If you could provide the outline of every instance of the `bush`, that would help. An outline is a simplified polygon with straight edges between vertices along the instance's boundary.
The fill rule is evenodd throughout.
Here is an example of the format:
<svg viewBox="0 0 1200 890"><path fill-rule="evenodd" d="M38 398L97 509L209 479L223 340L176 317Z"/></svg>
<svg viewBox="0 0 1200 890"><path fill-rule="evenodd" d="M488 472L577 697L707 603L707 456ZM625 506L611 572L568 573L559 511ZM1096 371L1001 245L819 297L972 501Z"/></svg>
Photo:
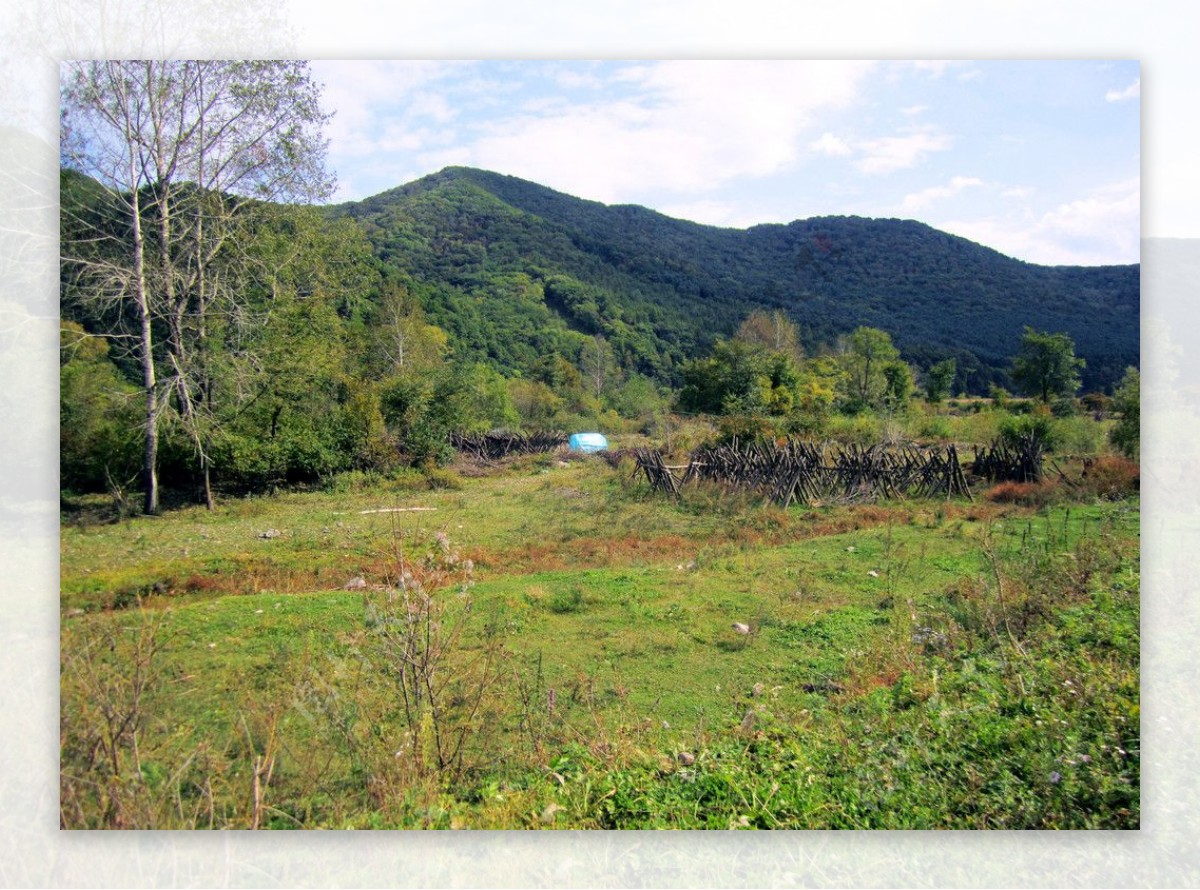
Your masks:
<svg viewBox="0 0 1200 890"><path fill-rule="evenodd" d="M1025 442L1030 440L1041 445L1044 451L1054 451L1059 443L1056 428L1047 412L1040 412L1019 416L1011 416L1002 420L999 425L1000 438L1010 447L1019 448Z"/></svg>
<svg viewBox="0 0 1200 890"><path fill-rule="evenodd" d="M984 493L984 498L996 503L1006 503L1037 507L1045 506L1053 501L1057 492L1057 485L1049 480L1035 483L1006 481L996 485Z"/></svg>
<svg viewBox="0 0 1200 890"><path fill-rule="evenodd" d="M1103 426L1089 416L1084 415L1056 419L1052 425L1052 439L1058 451L1078 455L1095 455L1105 451L1105 435Z"/></svg>
<svg viewBox="0 0 1200 890"><path fill-rule="evenodd" d="M1110 433L1110 440L1127 458L1137 459L1140 449L1140 373L1131 366L1126 372L1112 399L1112 408L1121 415Z"/></svg>
<svg viewBox="0 0 1200 890"><path fill-rule="evenodd" d="M953 438L951 424L948 418L939 415L925 416L917 425L915 432L917 438L929 440L949 441Z"/></svg>
<svg viewBox="0 0 1200 890"><path fill-rule="evenodd" d="M777 428L770 418L760 414L736 414L721 417L718 422L718 433L717 442L722 443L727 443L736 439L743 442L775 438L777 434Z"/></svg>
<svg viewBox="0 0 1200 890"><path fill-rule="evenodd" d="M1067 396L1063 396L1053 401L1051 405L1051 411L1055 417L1066 418L1075 416L1078 412L1078 406L1074 398Z"/></svg>
<svg viewBox="0 0 1200 890"><path fill-rule="evenodd" d="M1106 455L1085 462L1081 483L1083 490L1101 499L1116 500L1137 493L1140 487L1140 468L1138 463L1122 456Z"/></svg>
<svg viewBox="0 0 1200 890"><path fill-rule="evenodd" d="M856 444L864 447L876 444L881 440L883 433L882 423L879 417L865 413L851 417L839 416L832 419L828 427L828 434L831 439L848 444Z"/></svg>
<svg viewBox="0 0 1200 890"><path fill-rule="evenodd" d="M429 466L424 469L424 475L430 490L461 490L463 486L463 481L461 476L453 471L433 466Z"/></svg>

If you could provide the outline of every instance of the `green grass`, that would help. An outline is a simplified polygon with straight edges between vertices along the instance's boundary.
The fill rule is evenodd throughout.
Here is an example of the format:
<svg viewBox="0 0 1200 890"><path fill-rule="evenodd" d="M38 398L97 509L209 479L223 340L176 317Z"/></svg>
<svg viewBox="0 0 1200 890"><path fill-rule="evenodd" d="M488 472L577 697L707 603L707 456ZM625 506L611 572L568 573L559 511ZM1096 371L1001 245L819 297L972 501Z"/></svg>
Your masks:
<svg viewBox="0 0 1200 890"><path fill-rule="evenodd" d="M559 468L530 460L448 489L399 484L254 499L107 525L63 526L63 825L148 827L795 827L1137 827L1138 821L1138 575L1136 502L1064 505L1038 513L1011 505L920 503L784 511L699 490L672 504L594 460ZM434 591L442 634L462 617L464 632L446 652L437 676L451 678L438 719L404 717L395 644L385 634L405 612L384 605L383 623L364 621L366 602L385 604L381 588L399 577L398 554ZM436 735L462 731L462 760L439 764ZM132 712L135 732L112 732L113 717ZM366 514L362 511L415 506L432 511ZM342 590L355 576L366 579L368 590ZM440 531L453 547L430 543Z"/></svg>

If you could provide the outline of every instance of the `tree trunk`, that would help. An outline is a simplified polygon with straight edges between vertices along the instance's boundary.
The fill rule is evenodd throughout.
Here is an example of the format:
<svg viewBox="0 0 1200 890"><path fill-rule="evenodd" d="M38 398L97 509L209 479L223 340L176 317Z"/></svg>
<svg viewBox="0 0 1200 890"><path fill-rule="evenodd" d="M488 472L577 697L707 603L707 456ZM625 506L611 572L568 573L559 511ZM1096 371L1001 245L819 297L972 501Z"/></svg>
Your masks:
<svg viewBox="0 0 1200 890"><path fill-rule="evenodd" d="M144 429L144 513L153 515L159 511L159 497L157 473L158 427L159 407L156 376L154 364L152 327L144 264L144 238L141 227L139 198L136 189L131 196L134 266L134 282L140 321L140 348L146 406Z"/></svg>

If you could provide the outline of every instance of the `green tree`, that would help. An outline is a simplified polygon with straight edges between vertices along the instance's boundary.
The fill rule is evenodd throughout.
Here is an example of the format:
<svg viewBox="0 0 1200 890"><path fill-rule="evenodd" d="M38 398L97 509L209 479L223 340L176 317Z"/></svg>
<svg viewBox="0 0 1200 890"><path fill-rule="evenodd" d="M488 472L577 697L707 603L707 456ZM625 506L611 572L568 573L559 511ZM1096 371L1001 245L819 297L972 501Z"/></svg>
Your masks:
<svg viewBox="0 0 1200 890"><path fill-rule="evenodd" d="M887 363L883 366L884 388L882 399L883 407L890 412L903 412L907 407L914 390L914 378L911 367L904 362L898 360Z"/></svg>
<svg viewBox="0 0 1200 890"><path fill-rule="evenodd" d="M124 379L109 357L109 347L105 338L89 335L77 323L62 322L60 333L60 480L63 488L84 491L108 490L120 497L125 486L136 479L139 469L139 450L138 389Z"/></svg>
<svg viewBox="0 0 1200 890"><path fill-rule="evenodd" d="M633 372L624 382L614 399L615 407L621 417L636 421L642 432L648 432L658 424L669 409L669 401L651 378Z"/></svg>
<svg viewBox="0 0 1200 890"><path fill-rule="evenodd" d="M1049 403L1052 398L1062 396L1072 397L1082 384L1078 371L1085 366L1085 360L1075 357L1073 340L1065 333L1042 333L1026 325L1019 351L1014 359L1011 375L1014 382L1027 395L1036 397L1044 403Z"/></svg>
<svg viewBox="0 0 1200 890"><path fill-rule="evenodd" d="M212 424L206 434L213 443L210 463L217 475L240 487L256 488L289 480L309 480L354 466L377 465L386 451L372 404L376 395L351 384L359 375L343 309L348 299L377 287L364 237L345 221L328 222L315 208L271 205L255 213L242 248L244 269L237 313L214 315L209 337L210 375L215 385L204 412L196 415Z"/></svg>
<svg viewBox="0 0 1200 890"><path fill-rule="evenodd" d="M848 409L852 412L883 406L889 383L885 370L899 360L899 353L887 332L876 328L861 326L844 339L841 360L848 389L846 401Z"/></svg>
<svg viewBox="0 0 1200 890"><path fill-rule="evenodd" d="M551 388L541 381L518 378L509 381L508 388L512 404L517 412L523 427L527 429L544 429L553 425L555 419L563 407L563 400Z"/></svg>
<svg viewBox="0 0 1200 890"><path fill-rule="evenodd" d="M716 414L760 414L785 415L792 409L798 399L799 373L789 357L781 353L768 352L739 340L717 341L710 358L689 362L683 369L684 384L679 397L680 408L687 411Z"/></svg>
<svg viewBox="0 0 1200 890"><path fill-rule="evenodd" d="M448 335L441 328L427 323L421 303L404 285L392 281L385 284L376 309L371 328L374 334L379 366L387 373L425 373L439 366L449 352Z"/></svg>
<svg viewBox="0 0 1200 890"><path fill-rule="evenodd" d="M957 362L953 357L933 364L929 369L926 378L926 394L928 402L932 404L938 404L950 394L957 374Z"/></svg>
<svg viewBox="0 0 1200 890"><path fill-rule="evenodd" d="M1112 398L1111 408L1119 414L1119 418L1110 432L1110 441L1126 456L1134 460L1138 459L1140 451L1140 372L1131 366L1126 371Z"/></svg>
<svg viewBox="0 0 1200 890"><path fill-rule="evenodd" d="M292 201L325 198L333 185L324 170L326 144L321 134L327 119L306 63L289 61L118 60L67 62L61 91L63 163L102 182L126 222L114 243L111 231L73 232L80 237L63 245L64 260L75 267L75 285L96 300L121 306L114 316L133 329L109 332L132 336L144 401L143 436L144 511L158 512L158 435L167 410L173 407L193 440L205 478L207 501L213 504L208 480L211 419L204 417L212 381L207 341L215 308L240 294L234 263L222 269L221 262L237 257L240 210L250 200Z"/></svg>

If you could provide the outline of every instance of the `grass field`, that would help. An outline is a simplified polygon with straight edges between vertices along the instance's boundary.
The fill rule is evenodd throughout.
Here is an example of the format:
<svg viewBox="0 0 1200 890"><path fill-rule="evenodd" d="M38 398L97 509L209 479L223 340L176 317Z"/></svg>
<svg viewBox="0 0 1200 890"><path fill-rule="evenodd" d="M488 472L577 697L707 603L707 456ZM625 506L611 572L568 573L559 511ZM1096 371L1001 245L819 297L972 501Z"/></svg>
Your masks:
<svg viewBox="0 0 1200 890"><path fill-rule="evenodd" d="M1102 500L1078 492L1038 498L1039 507L987 500L779 509L710 489L692 490L674 504L600 461L545 457L493 469L341 480L327 490L225 502L212 512L189 508L152 518L97 522L84 501L65 512L62 533L61 823L64 827L909 828L1136 828L1139 823L1139 573L1137 496Z"/></svg>

